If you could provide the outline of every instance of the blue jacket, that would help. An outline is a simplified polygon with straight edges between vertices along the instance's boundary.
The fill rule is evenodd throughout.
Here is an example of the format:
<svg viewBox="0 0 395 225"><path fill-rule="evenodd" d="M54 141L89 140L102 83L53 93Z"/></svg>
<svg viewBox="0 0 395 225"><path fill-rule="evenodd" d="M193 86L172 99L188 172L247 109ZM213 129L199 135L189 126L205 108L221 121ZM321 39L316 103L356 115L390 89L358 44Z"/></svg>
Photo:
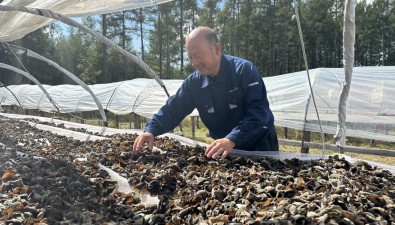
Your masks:
<svg viewBox="0 0 395 225"><path fill-rule="evenodd" d="M198 111L202 121L209 130L210 136L214 139L224 138L225 137L236 143L237 149L250 149L252 144L256 143L259 138L269 129L271 130L274 125L274 118L269 106L265 85L259 72L255 66L249 61L239 58L227 55L222 55L219 74L215 77L205 76L201 75L197 71L191 74L185 79L180 88L175 95L170 97L165 105L153 117L148 123L144 131L150 132L155 136L165 133L173 129L188 115L196 108Z"/></svg>

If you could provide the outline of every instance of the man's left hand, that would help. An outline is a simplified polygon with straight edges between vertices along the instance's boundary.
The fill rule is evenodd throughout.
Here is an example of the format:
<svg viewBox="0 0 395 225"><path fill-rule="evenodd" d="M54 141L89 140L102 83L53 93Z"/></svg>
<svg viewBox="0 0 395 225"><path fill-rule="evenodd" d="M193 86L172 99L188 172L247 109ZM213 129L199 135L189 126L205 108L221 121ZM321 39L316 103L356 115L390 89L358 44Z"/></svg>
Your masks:
<svg viewBox="0 0 395 225"><path fill-rule="evenodd" d="M205 155L210 158L216 159L219 155L223 159L227 157L227 156L232 150L235 145L236 144L232 141L226 138L221 138L223 139L218 139L211 143L207 148L205 152Z"/></svg>

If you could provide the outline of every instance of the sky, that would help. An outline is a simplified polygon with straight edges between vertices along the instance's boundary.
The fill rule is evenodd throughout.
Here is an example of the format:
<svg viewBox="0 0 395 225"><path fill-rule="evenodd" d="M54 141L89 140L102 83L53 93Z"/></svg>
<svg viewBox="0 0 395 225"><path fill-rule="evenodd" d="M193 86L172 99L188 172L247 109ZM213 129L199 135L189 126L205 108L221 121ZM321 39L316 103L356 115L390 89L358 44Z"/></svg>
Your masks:
<svg viewBox="0 0 395 225"><path fill-rule="evenodd" d="M62 33L67 34L67 30L69 26L65 24L60 22L56 22L58 26L59 25L61 27L62 31L61 31ZM139 40L135 40L135 43L133 44L136 49L139 49L140 48L140 44ZM82 17L72 17L71 19L75 20L76 22L81 23ZM366 0L368 4L370 4L375 0ZM364 1L362 0L355 0L358 2Z"/></svg>
<svg viewBox="0 0 395 225"><path fill-rule="evenodd" d="M375 0L367 0L367 3L370 4ZM363 1L361 0L357 0L357 2Z"/></svg>

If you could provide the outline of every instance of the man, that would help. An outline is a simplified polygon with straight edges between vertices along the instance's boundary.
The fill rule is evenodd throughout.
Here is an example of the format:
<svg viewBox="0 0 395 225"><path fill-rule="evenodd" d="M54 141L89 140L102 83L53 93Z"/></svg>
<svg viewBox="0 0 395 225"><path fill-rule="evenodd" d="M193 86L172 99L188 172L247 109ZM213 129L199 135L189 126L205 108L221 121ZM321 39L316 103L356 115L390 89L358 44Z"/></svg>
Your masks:
<svg viewBox="0 0 395 225"><path fill-rule="evenodd" d="M148 143L149 150L153 148L154 137L174 129L184 118L197 108L202 121L209 130L211 136L214 140L206 150L205 155L210 158L225 157L234 149L257 151L278 151L278 144L273 115L269 107L265 85L260 74L254 65L246 60L221 53L221 46L215 31L207 27L199 27L190 32L186 39L186 49L190 63L197 70L186 78L175 95L169 98L167 102L152 119L148 122L143 134L139 135L135 140L133 148L134 153L140 152L143 144Z"/></svg>

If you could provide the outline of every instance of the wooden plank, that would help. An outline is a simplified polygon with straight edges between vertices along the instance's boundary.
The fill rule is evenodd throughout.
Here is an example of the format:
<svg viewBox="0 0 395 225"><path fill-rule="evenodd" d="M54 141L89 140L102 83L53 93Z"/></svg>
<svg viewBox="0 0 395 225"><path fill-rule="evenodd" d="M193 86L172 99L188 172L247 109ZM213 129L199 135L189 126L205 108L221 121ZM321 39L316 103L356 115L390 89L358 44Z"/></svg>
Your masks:
<svg viewBox="0 0 395 225"><path fill-rule="evenodd" d="M192 131L192 136L194 139L195 135L195 117L191 117L191 121Z"/></svg>
<svg viewBox="0 0 395 225"><path fill-rule="evenodd" d="M302 141L301 148L301 153L309 153L309 146L305 145L304 143L306 143L310 142L311 138L311 132L307 131L303 131Z"/></svg>

